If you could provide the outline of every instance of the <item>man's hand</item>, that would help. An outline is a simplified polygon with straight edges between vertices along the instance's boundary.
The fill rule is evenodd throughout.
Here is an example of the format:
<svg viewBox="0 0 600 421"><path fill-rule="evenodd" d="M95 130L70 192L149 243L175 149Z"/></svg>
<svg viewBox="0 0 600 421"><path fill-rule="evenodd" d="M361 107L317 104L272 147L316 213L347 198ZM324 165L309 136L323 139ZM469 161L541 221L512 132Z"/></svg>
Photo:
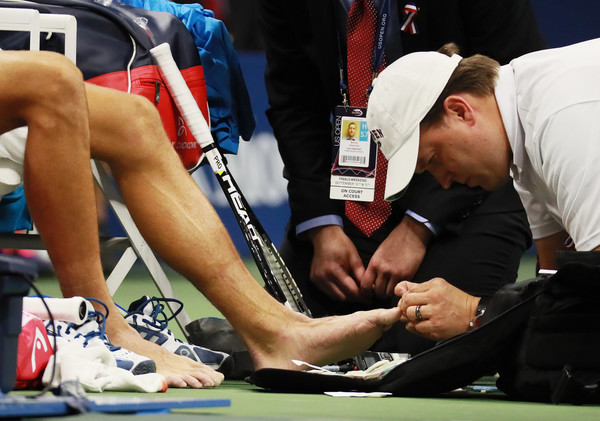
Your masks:
<svg viewBox="0 0 600 421"><path fill-rule="evenodd" d="M474 317L480 298L472 296L453 286L441 278L435 278L421 284L417 284L405 281L399 283L395 289L395 294L402 297L399 304L402 314L401 321L406 322L406 329L435 340L446 339L468 331L469 323ZM418 321L417 306L422 319Z"/></svg>
<svg viewBox="0 0 600 421"><path fill-rule="evenodd" d="M425 255L428 243L432 235L431 231L423 224L406 215L401 222L380 245L372 257L360 283L362 294L366 297L376 296L382 298L393 296L395 285L404 280L412 280Z"/></svg>
<svg viewBox="0 0 600 421"><path fill-rule="evenodd" d="M353 302L366 302L361 295L358 281L363 276L364 268L356 248L340 226L334 225L329 225L309 230L308 234L314 246L314 253L311 265L310 280L324 293L335 300Z"/></svg>

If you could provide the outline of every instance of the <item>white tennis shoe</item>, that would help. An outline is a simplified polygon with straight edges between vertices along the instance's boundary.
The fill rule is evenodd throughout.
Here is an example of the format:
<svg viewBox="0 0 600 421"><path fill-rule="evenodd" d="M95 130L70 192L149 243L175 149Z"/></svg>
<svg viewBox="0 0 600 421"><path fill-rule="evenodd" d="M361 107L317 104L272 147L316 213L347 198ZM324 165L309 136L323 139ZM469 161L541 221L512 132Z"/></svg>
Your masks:
<svg viewBox="0 0 600 421"><path fill-rule="evenodd" d="M144 296L133 302L129 307L128 312L125 316L126 321L135 329L139 332L142 337L147 340L157 344L176 354L188 357L193 360L204 364L216 370L223 372L230 370L231 360L230 355L226 353L212 350L199 346L183 342L175 337L173 333L168 329L168 321L174 318L183 308L181 301L171 298L161 298ZM164 304L169 302L174 302L180 305L179 309L169 318L164 311Z"/></svg>
<svg viewBox="0 0 600 421"><path fill-rule="evenodd" d="M54 320L54 326L51 321L45 321L47 332L49 336L55 336L54 328L56 329L57 346L60 348L60 341L77 341L84 347L104 346L108 348L115 358L118 367L130 371L135 375L151 373L156 373L156 366L155 362L147 357L139 355L124 348L111 344L105 330L106 316L102 313L98 311L90 311L88 314L88 319L83 323L79 325L58 320ZM97 300L88 298L88 300L97 302L103 305L103 303ZM52 337L49 342L53 344Z"/></svg>

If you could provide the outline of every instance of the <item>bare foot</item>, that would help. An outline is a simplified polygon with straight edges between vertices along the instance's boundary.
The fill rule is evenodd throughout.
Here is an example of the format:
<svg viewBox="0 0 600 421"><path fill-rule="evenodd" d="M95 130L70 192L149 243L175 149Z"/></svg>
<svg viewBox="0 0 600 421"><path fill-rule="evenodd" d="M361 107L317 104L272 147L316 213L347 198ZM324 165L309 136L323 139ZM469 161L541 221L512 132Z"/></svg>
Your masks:
<svg viewBox="0 0 600 421"><path fill-rule="evenodd" d="M314 319L306 317L292 317L287 327L278 331L273 331L270 339L263 337L255 341L245 337L256 369L269 367L274 368L299 369L291 360L297 359L314 364L321 365L345 359L360 354L369 348L382 334L386 330L399 320L401 314L399 309L395 307L390 309L382 309L358 312L349 315Z"/></svg>
<svg viewBox="0 0 600 421"><path fill-rule="evenodd" d="M121 325L119 329L112 328L108 335L113 344L147 357L153 360L156 364L157 372L165 376L168 384L171 387L183 388L188 387L194 388L213 387L220 385L224 378L223 374L214 370L206 365L199 363L187 357L177 355L156 344L144 339L132 328L125 321L125 325Z"/></svg>

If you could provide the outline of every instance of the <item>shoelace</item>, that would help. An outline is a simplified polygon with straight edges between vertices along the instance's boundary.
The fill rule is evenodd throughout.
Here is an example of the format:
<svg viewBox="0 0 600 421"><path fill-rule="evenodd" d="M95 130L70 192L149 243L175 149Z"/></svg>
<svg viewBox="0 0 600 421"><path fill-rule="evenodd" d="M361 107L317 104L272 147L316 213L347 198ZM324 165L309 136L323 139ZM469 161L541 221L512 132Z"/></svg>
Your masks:
<svg viewBox="0 0 600 421"><path fill-rule="evenodd" d="M173 298L163 298L153 297L148 299L139 306L138 309L142 309L151 302L153 306L153 310L148 316L152 318L152 323L145 321L145 323L162 331L163 330L168 328L168 322L176 317L183 309L183 304L180 300ZM170 302L175 303L179 305L178 309L169 317L165 311L165 305ZM141 310L131 313L142 313L142 310Z"/></svg>
<svg viewBox="0 0 600 421"><path fill-rule="evenodd" d="M95 319L99 327L98 330L91 331L84 335L87 341L95 337L97 337L103 341L109 348L110 351L115 351L121 349L121 347L113 345L109 340L108 336L106 333L106 320L109 314L109 310L105 303L99 300L90 297L85 299L99 304L105 309L106 315L99 311L90 311L88 314L88 319L91 320Z"/></svg>
<svg viewBox="0 0 600 421"><path fill-rule="evenodd" d="M104 307L106 314L96 310L88 312L88 320L82 324L78 325L72 322L68 324L65 330L65 334L69 335L72 328L76 333L75 337L80 335L84 338L83 346L86 347L92 338L98 338L106 344L110 351L115 351L121 349L121 347L113 345L109 340L106 331L106 319L109 313L108 307L101 301L94 298L88 297L87 300L97 303ZM98 324L98 328L84 334L77 332L81 327L94 321ZM57 334L60 334L61 326L57 326Z"/></svg>

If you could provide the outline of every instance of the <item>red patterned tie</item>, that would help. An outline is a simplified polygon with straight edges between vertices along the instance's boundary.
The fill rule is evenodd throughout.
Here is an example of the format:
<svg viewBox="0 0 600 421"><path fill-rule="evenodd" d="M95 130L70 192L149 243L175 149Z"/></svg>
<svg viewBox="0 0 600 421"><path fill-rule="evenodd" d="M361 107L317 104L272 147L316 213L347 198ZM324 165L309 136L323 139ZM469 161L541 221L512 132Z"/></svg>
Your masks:
<svg viewBox="0 0 600 421"><path fill-rule="evenodd" d="M347 62L348 86L350 105L357 107L365 107L368 100L368 90L372 81L372 59L377 23L377 11L371 0L355 0L349 12L347 26L348 41L347 48ZM349 220L368 236L378 229L391 215L391 204L384 200L384 193L387 168L387 161L378 147L376 174L375 193L373 202L360 202L346 201L345 213Z"/></svg>

